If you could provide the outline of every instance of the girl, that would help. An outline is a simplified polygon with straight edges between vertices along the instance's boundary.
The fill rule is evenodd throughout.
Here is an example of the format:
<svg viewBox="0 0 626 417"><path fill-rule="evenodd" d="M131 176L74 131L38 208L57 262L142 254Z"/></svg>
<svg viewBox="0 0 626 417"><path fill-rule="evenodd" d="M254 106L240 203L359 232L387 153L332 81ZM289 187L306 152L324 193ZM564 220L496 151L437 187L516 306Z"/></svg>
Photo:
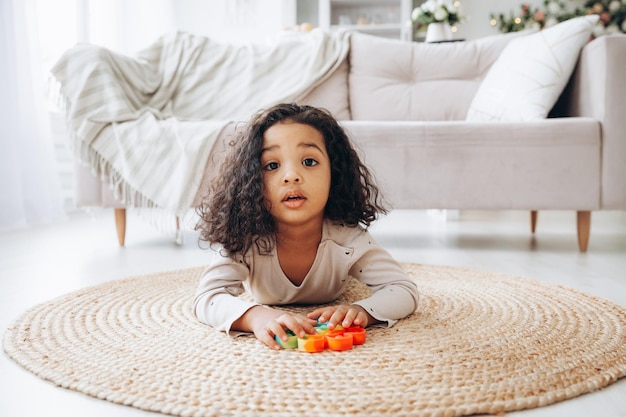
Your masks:
<svg viewBox="0 0 626 417"><path fill-rule="evenodd" d="M293 104L280 104L254 116L222 165L209 198L199 207L201 240L219 245L215 258L203 273L194 300L195 313L199 320L220 330L250 332L271 348L281 349L273 336L286 340L288 329L301 337L315 333L314 326L317 322L328 322L328 327L358 325L364 327L376 323L386 322L388 326L416 311L418 296L416 286L392 257L373 240L366 227L386 210L379 201L379 192L368 169L361 163L345 132L327 111L308 106ZM303 316L271 308L270 305L328 303L337 298L347 285L350 275L371 287L372 296L352 304L320 307ZM255 302L239 297L246 289Z"/></svg>

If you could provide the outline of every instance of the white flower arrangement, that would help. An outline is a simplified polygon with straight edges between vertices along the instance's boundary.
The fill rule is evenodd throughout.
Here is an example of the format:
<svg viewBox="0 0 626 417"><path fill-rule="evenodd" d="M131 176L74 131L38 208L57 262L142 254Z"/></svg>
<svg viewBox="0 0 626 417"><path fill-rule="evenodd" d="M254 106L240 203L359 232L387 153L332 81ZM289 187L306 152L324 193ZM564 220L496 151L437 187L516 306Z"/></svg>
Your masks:
<svg viewBox="0 0 626 417"><path fill-rule="evenodd" d="M418 7L413 10L411 17L413 22L417 25L418 29L431 23L447 23L451 25L454 25L464 20L459 1L445 0L427 0Z"/></svg>

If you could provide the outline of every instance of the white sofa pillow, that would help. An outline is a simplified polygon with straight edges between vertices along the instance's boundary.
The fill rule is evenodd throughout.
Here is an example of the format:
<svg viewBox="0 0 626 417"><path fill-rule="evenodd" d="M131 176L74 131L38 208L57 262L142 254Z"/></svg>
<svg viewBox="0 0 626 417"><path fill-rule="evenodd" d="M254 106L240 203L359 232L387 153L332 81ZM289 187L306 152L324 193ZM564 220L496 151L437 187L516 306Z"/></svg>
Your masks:
<svg viewBox="0 0 626 417"><path fill-rule="evenodd" d="M350 66L348 82L350 109L352 120L464 120L470 104L482 80L507 43L521 36L528 36L528 31L498 34L464 42L443 43L439 44L418 42L409 42L354 32L351 37Z"/></svg>
<svg viewBox="0 0 626 417"><path fill-rule="evenodd" d="M588 41L599 16L589 15L568 20L531 35L514 39L508 43L483 80L469 107L466 120L471 121L525 121L545 118L556 102L572 74L581 49Z"/></svg>

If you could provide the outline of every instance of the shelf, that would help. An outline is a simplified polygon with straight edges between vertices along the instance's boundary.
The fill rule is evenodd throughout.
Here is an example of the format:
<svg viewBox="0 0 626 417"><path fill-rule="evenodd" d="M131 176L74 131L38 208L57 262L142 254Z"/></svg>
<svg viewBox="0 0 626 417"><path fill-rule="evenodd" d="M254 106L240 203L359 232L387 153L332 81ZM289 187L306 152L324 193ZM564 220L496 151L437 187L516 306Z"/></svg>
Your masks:
<svg viewBox="0 0 626 417"><path fill-rule="evenodd" d="M402 25L398 24L364 24L362 25L332 25L330 29L336 29L356 31L379 32L398 31L402 30Z"/></svg>
<svg viewBox="0 0 626 417"><path fill-rule="evenodd" d="M392 6L400 4L397 0L331 0L332 5L335 6L361 7L366 6L364 7L371 6Z"/></svg>
<svg viewBox="0 0 626 417"><path fill-rule="evenodd" d="M336 30L348 30L362 32L385 37L407 40L411 39L411 27L407 24L410 19L412 0L319 0L314 3L304 3L305 0L301 0L298 7L302 11L299 15L302 20L305 9L309 14L316 8L318 26L323 29ZM306 21L314 21L313 17ZM318 7L310 7L314 5Z"/></svg>

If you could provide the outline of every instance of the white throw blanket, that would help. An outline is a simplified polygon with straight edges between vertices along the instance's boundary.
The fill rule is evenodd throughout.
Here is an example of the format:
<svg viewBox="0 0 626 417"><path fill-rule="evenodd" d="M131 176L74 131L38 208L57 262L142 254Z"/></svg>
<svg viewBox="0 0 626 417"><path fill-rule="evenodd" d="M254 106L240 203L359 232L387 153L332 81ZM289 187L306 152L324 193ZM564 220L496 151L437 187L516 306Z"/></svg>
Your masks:
<svg viewBox="0 0 626 417"><path fill-rule="evenodd" d="M189 209L200 184L207 160L222 128L230 121L245 121L256 111L280 102L297 101L332 74L346 58L349 50L349 33L341 32L331 34L320 30L309 33L281 37L273 44L228 45L214 42L207 38L180 32L165 36L135 57L124 56L94 45L80 44L66 52L51 71L64 95L71 145L80 159L91 166L96 174L108 180L117 195L125 204L140 207L161 207L173 213L181 213Z"/></svg>

